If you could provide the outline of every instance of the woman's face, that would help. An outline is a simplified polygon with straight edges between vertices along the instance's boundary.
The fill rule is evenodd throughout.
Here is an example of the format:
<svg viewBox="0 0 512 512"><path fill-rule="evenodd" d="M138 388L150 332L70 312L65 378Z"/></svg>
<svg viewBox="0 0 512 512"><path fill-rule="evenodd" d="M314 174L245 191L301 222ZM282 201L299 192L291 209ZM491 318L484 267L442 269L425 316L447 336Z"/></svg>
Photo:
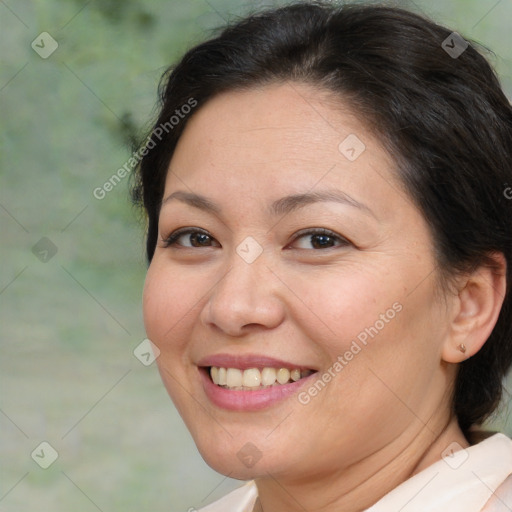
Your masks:
<svg viewBox="0 0 512 512"><path fill-rule="evenodd" d="M393 160L352 112L325 100L327 95L303 84L286 84L219 95L199 109L189 121L170 164L159 221L159 241L145 281L144 316L147 335L159 349L158 366L167 389L207 463L220 472L242 480L268 474L303 477L342 469L411 441L426 425L439 425L448 418L448 387L453 378L452 367L441 362L441 348L447 332L447 309L438 299L432 241L425 221L395 177ZM215 380L230 387L214 384L209 367L224 368L213 371Z"/></svg>

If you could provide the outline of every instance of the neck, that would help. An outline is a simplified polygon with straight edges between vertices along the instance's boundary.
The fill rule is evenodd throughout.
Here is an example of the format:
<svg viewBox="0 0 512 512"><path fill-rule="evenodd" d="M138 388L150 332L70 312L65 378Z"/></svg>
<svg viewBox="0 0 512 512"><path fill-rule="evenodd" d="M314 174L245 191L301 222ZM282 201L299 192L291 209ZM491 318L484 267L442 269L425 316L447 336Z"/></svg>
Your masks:
<svg viewBox="0 0 512 512"><path fill-rule="evenodd" d="M411 477L441 459L441 455L448 445L455 441L465 448L470 446L453 417L443 425L433 426L420 425L415 432L407 431L378 451L348 467L325 473L315 479L294 478L290 475L273 475L256 479L259 498L252 512L302 512L306 510L314 510L318 512L362 512L374 504L386 494Z"/></svg>

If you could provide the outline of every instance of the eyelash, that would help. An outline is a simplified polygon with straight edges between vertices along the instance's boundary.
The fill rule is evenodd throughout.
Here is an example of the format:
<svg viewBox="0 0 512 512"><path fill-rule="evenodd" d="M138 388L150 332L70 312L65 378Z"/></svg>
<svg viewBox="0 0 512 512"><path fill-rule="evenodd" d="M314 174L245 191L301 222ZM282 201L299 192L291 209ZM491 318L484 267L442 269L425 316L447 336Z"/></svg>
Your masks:
<svg viewBox="0 0 512 512"><path fill-rule="evenodd" d="M293 240L293 242L303 237L309 236L320 235L328 236L336 241L341 243L338 246L328 247L330 249L337 247L344 247L352 244L351 242L332 231L324 228L315 228L311 229L308 229L298 232ZM180 245L175 242L184 235L197 233L205 235L209 237L213 240L215 240L208 232L198 228L182 228L184 229L179 229L172 233L166 238L163 241L165 249L166 248ZM184 248L191 249L195 247L186 247ZM306 251L310 249L302 249ZM320 249L312 249L316 251Z"/></svg>

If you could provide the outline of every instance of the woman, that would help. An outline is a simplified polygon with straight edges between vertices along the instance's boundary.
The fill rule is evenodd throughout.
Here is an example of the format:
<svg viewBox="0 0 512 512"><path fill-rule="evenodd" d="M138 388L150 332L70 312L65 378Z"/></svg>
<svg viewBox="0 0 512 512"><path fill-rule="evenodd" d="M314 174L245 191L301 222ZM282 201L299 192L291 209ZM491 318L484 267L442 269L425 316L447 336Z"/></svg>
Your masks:
<svg viewBox="0 0 512 512"><path fill-rule="evenodd" d="M509 477L512 473L512 441L502 434L482 433L478 428L497 406L512 358L512 213L504 188L512 181L512 109L487 61L460 36L414 14L395 8L301 3L249 17L189 51L166 76L161 89L161 111L145 147L134 195L148 213L147 250L149 265L144 292L144 320L148 336L159 350L158 364L162 379L206 462L220 473L248 483L203 511L449 511L512 510Z"/></svg>

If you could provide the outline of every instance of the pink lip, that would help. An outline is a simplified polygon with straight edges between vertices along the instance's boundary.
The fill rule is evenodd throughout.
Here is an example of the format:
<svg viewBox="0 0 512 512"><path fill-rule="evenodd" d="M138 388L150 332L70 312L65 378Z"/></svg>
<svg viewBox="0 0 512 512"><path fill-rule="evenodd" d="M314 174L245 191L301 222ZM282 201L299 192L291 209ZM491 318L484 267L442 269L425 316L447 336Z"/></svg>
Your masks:
<svg viewBox="0 0 512 512"><path fill-rule="evenodd" d="M304 370L309 369L314 370L313 368L300 364L298 364L261 355L253 354L242 355L218 354L203 358L196 365L200 367L208 367L237 368L242 370L252 368L262 368L266 367L277 368L298 369Z"/></svg>
<svg viewBox="0 0 512 512"><path fill-rule="evenodd" d="M252 391L237 391L224 388L214 384L210 377L208 368L200 368L199 372L201 376L204 390L206 395L211 402L218 407L232 411L246 412L262 410L275 404L291 396L296 394L298 390L316 376L316 372L298 381L282 385L278 385ZM258 366L254 364L248 368ZM240 368L240 366L227 366L230 367L236 367Z"/></svg>

